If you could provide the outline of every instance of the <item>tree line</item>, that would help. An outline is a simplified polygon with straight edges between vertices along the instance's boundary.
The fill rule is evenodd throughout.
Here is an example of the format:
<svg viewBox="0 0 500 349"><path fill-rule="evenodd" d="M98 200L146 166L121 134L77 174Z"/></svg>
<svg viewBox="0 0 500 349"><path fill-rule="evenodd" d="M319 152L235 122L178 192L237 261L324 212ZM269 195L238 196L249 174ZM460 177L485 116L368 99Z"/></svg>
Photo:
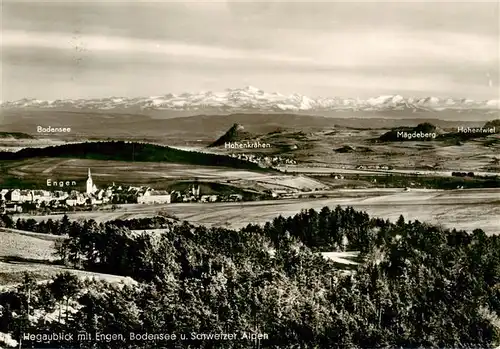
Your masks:
<svg viewBox="0 0 500 349"><path fill-rule="evenodd" d="M402 217L395 223L370 217L351 208L324 208L320 211L305 210L290 218L278 217L263 226L251 225L239 230L191 225L186 222L172 225L161 233L132 233L127 225L117 221L100 224L90 220L71 225L66 238L58 244L56 253L68 266L132 277L138 284L125 285L94 281L83 282L64 273L49 282L49 286L29 284L31 305L27 306L26 282L14 291L0 293L1 319L0 330L19 338L21 331L126 333L123 340L112 345L123 348L284 348L462 347L488 348L499 344L500 337L500 237L487 235L480 229L469 232L444 229L417 221L407 223ZM268 339L251 341L242 338L232 341L203 340L133 341L127 337L129 332L170 333L266 333ZM361 250L362 260L354 271L341 270L334 262L324 258L319 252ZM32 323L25 321L26 314L45 307L47 311L62 312L57 321ZM50 347L77 346L81 348L107 348L110 343L92 342L50 343Z"/></svg>
<svg viewBox="0 0 500 349"><path fill-rule="evenodd" d="M10 228L51 235L69 235L71 231L72 236L81 235L82 230L88 221L84 220L76 221L70 221L68 215L65 214L61 219L49 219L40 221L30 218L26 219L20 218L13 220L11 216L5 214L0 216L0 227ZM106 222L106 224L126 228L130 230L137 230L160 229L158 228L168 229L176 219L174 216L169 217L159 216L144 218L135 218L124 220L113 220ZM104 229L104 223L99 223L99 228Z"/></svg>

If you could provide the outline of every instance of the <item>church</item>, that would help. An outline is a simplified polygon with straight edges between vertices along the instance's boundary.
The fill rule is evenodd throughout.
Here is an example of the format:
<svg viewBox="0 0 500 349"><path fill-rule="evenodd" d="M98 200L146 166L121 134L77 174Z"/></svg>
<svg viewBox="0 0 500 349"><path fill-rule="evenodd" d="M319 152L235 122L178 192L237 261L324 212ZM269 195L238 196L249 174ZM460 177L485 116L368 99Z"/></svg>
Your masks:
<svg viewBox="0 0 500 349"><path fill-rule="evenodd" d="M97 190L97 188L93 181L90 169L89 167L88 172L88 177L86 183L86 194L89 195L95 193Z"/></svg>

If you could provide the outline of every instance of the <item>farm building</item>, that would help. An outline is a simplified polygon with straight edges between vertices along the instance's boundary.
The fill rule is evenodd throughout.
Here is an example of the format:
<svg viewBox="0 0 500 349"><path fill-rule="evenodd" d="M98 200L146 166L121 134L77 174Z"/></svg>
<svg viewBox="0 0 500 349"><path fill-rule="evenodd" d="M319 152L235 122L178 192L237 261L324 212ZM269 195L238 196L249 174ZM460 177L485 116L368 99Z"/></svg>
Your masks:
<svg viewBox="0 0 500 349"><path fill-rule="evenodd" d="M144 204L149 203L170 203L171 201L171 194L165 191L161 191L149 190L140 195L137 198L137 202L140 203Z"/></svg>

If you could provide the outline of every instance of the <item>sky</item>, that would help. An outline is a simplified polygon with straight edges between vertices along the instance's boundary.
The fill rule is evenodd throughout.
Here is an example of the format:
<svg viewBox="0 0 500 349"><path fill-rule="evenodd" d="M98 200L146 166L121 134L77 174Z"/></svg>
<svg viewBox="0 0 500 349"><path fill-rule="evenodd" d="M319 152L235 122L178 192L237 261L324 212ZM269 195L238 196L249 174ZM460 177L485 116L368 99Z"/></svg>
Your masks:
<svg viewBox="0 0 500 349"><path fill-rule="evenodd" d="M89 0L38 2L3 0L1 11L1 78L0 101L27 98L48 99L155 96L170 93L215 91L252 85L269 92L298 93L314 97L369 97L392 94L468 98L483 100L500 98L500 6L498 2L412 2L342 2L336 1L310 2L286 1L249 2L233 0L221 1L124 1L110 0L103 2Z"/></svg>

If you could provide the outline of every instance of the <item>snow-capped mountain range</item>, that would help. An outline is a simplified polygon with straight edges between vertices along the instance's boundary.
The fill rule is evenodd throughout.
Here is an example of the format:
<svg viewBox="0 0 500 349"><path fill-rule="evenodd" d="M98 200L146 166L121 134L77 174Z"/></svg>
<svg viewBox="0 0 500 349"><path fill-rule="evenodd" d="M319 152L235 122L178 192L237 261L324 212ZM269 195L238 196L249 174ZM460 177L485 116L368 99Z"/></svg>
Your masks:
<svg viewBox="0 0 500 349"><path fill-rule="evenodd" d="M121 97L113 97L97 99L74 99L47 101L46 100L28 99L0 103L1 108L39 108L72 109L110 110L119 109L164 110L193 111L215 110L227 112L259 111L292 112L310 111L314 112L329 111L351 111L422 110L440 111L445 110L473 110L498 111L500 107L500 100L475 101L468 99L464 99L429 97L424 98L406 97L398 95L386 95L363 100L351 98L324 97L312 98L298 94L284 95L275 92L269 93L251 86L240 89L227 89L222 92L208 92L172 94L150 97L131 98Z"/></svg>

